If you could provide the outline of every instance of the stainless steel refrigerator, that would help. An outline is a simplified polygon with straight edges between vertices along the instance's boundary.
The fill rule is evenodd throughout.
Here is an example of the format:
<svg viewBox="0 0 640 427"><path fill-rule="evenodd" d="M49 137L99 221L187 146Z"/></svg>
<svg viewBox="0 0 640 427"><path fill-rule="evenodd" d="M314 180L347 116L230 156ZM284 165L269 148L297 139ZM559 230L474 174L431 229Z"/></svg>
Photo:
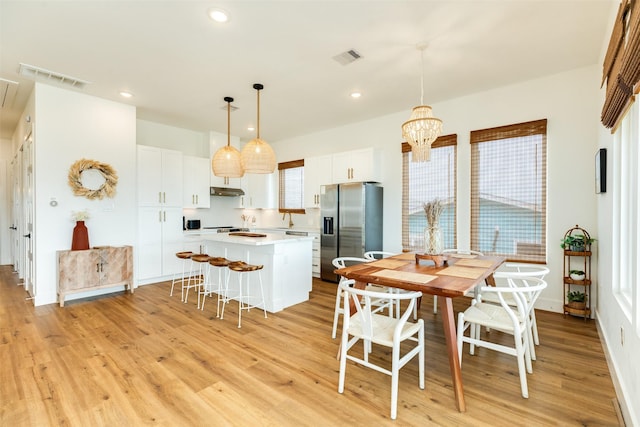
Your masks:
<svg viewBox="0 0 640 427"><path fill-rule="evenodd" d="M383 188L377 183L367 182L325 185L321 194L321 219L322 223L321 244L321 279L328 281L337 282L339 278L333 271L332 260L337 257L349 256L354 257L363 257L365 251L382 250L383 228Z"/></svg>

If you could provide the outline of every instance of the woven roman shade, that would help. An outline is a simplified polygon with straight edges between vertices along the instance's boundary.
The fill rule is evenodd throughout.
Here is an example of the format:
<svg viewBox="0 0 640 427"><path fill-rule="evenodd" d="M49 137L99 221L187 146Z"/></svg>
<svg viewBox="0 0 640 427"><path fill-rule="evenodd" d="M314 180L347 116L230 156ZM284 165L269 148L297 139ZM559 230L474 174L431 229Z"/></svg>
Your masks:
<svg viewBox="0 0 640 427"><path fill-rule="evenodd" d="M401 144L403 168L402 181L403 185L402 196L402 245L404 251L424 251L424 229L427 224L423 204L438 198L443 204L444 210L439 222L443 235L443 244L445 248L456 247L456 193L457 135L452 134L439 137L431 144L430 162L414 162L412 158L413 154L412 147L406 142Z"/></svg>
<svg viewBox="0 0 640 427"><path fill-rule="evenodd" d="M476 131L472 131L470 136L471 150L471 249L492 255L500 255L514 261L546 262L546 145L547 119Z"/></svg>
<svg viewBox="0 0 640 427"><path fill-rule="evenodd" d="M606 95L601 117L602 124L608 128L615 128L629 105L633 102L634 94L638 93L640 78L640 0L623 0L620 5L603 65L603 85L606 80Z"/></svg>

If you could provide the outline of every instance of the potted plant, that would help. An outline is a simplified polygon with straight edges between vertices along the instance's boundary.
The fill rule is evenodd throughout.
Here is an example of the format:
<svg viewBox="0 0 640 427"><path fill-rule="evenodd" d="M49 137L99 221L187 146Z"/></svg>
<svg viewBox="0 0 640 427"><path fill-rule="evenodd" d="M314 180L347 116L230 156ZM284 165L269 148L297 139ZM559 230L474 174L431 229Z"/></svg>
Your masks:
<svg viewBox="0 0 640 427"><path fill-rule="evenodd" d="M585 293L578 291L568 291L567 294L568 306L573 309L584 310L586 306L586 297Z"/></svg>
<svg viewBox="0 0 640 427"><path fill-rule="evenodd" d="M565 236L562 240L561 247L566 250L577 252L584 252L587 245L590 245L596 240L592 238L588 238L582 234L578 234L574 235L569 235Z"/></svg>
<svg viewBox="0 0 640 427"><path fill-rule="evenodd" d="M581 270L570 270L569 274L571 279L577 281L581 281L585 279L585 272Z"/></svg>

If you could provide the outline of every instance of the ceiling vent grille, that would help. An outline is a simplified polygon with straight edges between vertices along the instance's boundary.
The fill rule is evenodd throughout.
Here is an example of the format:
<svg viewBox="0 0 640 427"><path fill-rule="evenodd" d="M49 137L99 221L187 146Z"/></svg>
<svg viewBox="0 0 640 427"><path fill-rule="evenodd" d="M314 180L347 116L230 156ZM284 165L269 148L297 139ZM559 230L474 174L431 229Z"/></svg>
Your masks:
<svg viewBox="0 0 640 427"><path fill-rule="evenodd" d="M362 58L360 54L356 51L353 49L347 51L337 55L333 57L333 59L342 65L347 65L354 62L355 61Z"/></svg>
<svg viewBox="0 0 640 427"><path fill-rule="evenodd" d="M0 109L7 107L7 108L12 106L16 95L19 83L12 81L0 78Z"/></svg>
<svg viewBox="0 0 640 427"><path fill-rule="evenodd" d="M90 84L90 82L66 75L48 70L38 67L26 64L20 63L19 73L24 76L37 80L55 83L65 86L79 89L83 89L86 85Z"/></svg>

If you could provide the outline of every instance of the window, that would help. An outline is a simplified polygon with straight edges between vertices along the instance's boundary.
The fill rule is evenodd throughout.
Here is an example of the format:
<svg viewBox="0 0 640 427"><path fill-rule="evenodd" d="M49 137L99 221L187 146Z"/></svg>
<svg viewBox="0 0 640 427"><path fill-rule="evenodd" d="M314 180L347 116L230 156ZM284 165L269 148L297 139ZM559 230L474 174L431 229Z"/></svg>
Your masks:
<svg viewBox="0 0 640 427"><path fill-rule="evenodd" d="M294 161L284 162L278 164L279 174L279 212L305 213L303 207L304 193L303 195L304 181L304 160L298 160Z"/></svg>
<svg viewBox="0 0 640 427"><path fill-rule="evenodd" d="M612 283L619 300L626 313L630 313L633 305L633 287L637 282L639 271L637 267L640 253L640 241L637 231L637 222L640 215L638 193L638 185L640 178L638 167L640 163L640 151L638 147L639 109L635 102L622 118L614 136L614 142L613 146L614 154L613 180L615 184L613 191L613 207L614 252L613 260L616 265L612 270L614 275Z"/></svg>
<svg viewBox="0 0 640 427"><path fill-rule="evenodd" d="M471 132L471 249L480 251L487 254L504 256L511 260L546 262L546 119L536 121Z"/></svg>
<svg viewBox="0 0 640 427"><path fill-rule="evenodd" d="M402 143L403 161L402 229L402 237L403 251L424 250L424 230L427 224L423 204L438 198L443 202L445 208L440 219L440 225L443 235L443 248L456 248L456 153L457 135L440 136L432 145L431 154L431 160L427 162L412 162L411 147L406 143Z"/></svg>

